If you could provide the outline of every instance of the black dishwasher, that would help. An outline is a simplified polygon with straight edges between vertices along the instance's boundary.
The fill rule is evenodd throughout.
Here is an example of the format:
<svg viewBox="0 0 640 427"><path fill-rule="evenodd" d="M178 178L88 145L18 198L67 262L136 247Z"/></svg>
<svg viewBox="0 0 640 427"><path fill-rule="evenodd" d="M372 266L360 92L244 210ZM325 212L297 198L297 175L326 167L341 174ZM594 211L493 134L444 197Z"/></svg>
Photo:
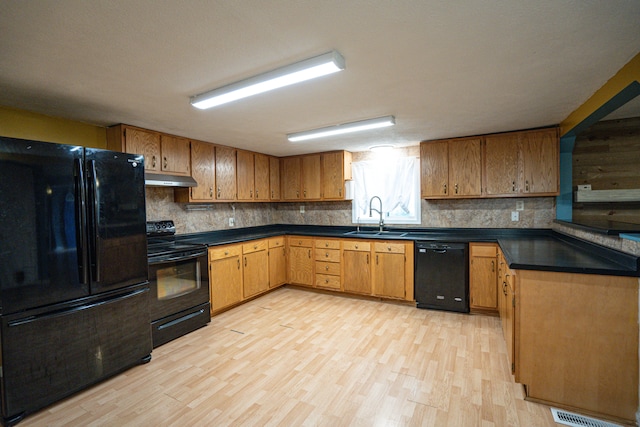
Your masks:
<svg viewBox="0 0 640 427"><path fill-rule="evenodd" d="M423 308L444 310L469 313L468 248L467 243L449 243L422 241L416 241L415 246L415 259L414 294L418 308Z"/></svg>

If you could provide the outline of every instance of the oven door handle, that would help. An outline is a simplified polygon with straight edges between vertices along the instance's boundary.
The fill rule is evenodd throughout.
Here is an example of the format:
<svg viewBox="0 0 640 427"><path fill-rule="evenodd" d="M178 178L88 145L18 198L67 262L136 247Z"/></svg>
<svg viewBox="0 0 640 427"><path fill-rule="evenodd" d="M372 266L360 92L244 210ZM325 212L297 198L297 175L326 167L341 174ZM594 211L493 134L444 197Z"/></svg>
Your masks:
<svg viewBox="0 0 640 427"><path fill-rule="evenodd" d="M181 255L172 257L171 256L167 257L163 257L156 259L149 259L149 265L155 265L165 263L167 262L184 261L201 257L208 255L206 251L202 251L191 255L185 256Z"/></svg>

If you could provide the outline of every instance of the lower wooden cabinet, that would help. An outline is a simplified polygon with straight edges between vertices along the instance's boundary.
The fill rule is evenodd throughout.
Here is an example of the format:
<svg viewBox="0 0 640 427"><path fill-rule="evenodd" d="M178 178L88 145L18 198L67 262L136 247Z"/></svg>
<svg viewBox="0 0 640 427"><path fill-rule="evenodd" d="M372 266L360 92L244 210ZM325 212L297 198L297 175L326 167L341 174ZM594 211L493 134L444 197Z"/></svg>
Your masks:
<svg viewBox="0 0 640 427"><path fill-rule="evenodd" d="M484 311L497 312L498 308L497 274L498 270L497 259L497 245L493 243L469 243L469 250L470 255L469 264L469 285L470 307L471 311Z"/></svg>
<svg viewBox="0 0 640 427"><path fill-rule="evenodd" d="M209 249L209 267L211 312L212 314L222 309L241 302L243 298L242 279L242 266L241 262L242 252L242 245L227 245Z"/></svg>
<svg viewBox="0 0 640 427"><path fill-rule="evenodd" d="M342 260L343 274L343 288L345 292L350 292L369 295L372 293L371 258L371 242L367 241L349 240L342 241L343 247L343 256Z"/></svg>
<svg viewBox="0 0 640 427"><path fill-rule="evenodd" d="M308 286L312 287L315 283L315 269L314 248L314 239L308 237L288 236L288 243L289 252L288 261L288 283Z"/></svg>
<svg viewBox="0 0 640 427"><path fill-rule="evenodd" d="M282 285L287 282L287 257L285 239L284 235L279 237L275 237L268 240L269 250L269 287L274 288Z"/></svg>
<svg viewBox="0 0 640 427"><path fill-rule="evenodd" d="M242 245L243 249L243 298L251 297L269 289L269 269L268 246L268 241L266 240L258 240L249 242Z"/></svg>
<svg viewBox="0 0 640 427"><path fill-rule="evenodd" d="M373 295L398 299L407 299L407 290L409 287L409 279L411 289L413 289L413 251L408 249L406 243L396 242L379 242L377 241L373 243L373 255L374 259L373 266ZM410 255L411 262L407 263L407 255Z"/></svg>

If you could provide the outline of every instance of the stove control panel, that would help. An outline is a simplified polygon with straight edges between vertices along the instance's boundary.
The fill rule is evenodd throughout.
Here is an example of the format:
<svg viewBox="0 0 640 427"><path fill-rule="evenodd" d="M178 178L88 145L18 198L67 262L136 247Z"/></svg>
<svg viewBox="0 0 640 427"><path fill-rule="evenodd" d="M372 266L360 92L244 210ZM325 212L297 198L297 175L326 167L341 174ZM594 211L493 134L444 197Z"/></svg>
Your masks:
<svg viewBox="0 0 640 427"><path fill-rule="evenodd" d="M176 231L175 225L172 220L163 220L159 221L148 221L146 224L146 232L148 236L157 236L174 235Z"/></svg>

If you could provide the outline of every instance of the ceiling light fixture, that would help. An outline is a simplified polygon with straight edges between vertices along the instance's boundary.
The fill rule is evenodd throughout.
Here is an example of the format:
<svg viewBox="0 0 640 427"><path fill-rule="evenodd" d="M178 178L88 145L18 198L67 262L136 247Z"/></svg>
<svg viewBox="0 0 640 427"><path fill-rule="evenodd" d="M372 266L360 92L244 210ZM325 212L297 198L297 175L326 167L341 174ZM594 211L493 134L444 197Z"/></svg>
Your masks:
<svg viewBox="0 0 640 427"><path fill-rule="evenodd" d="M395 120L394 116L386 116L378 118L359 121L327 127L301 132L289 134L287 136L288 140L292 142L296 142L336 135L367 130L392 126L395 124Z"/></svg>
<svg viewBox="0 0 640 427"><path fill-rule="evenodd" d="M190 104L197 108L205 109L282 87L340 71L345 69L345 60L336 50L286 66L234 83L191 97Z"/></svg>
<svg viewBox="0 0 640 427"><path fill-rule="evenodd" d="M395 148L395 146L390 144L382 144L384 145L379 145L370 147L369 150L373 152L385 153L389 152Z"/></svg>

